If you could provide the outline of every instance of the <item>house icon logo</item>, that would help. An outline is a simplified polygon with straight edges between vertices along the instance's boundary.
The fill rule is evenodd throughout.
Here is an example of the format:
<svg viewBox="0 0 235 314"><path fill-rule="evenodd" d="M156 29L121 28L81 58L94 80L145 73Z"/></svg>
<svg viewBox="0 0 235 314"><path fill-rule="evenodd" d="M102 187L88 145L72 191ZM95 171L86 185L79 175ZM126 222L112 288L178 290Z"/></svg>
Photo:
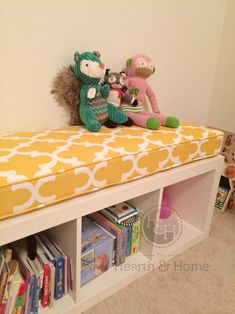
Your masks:
<svg viewBox="0 0 235 314"><path fill-rule="evenodd" d="M162 219L156 219L156 215L155 210L151 208L151 209L146 211L142 217L142 235L144 240L150 244L160 248L164 248L175 244L182 234L183 230L183 225L182 220L179 214L173 209L171 209L171 213L169 217Z"/></svg>

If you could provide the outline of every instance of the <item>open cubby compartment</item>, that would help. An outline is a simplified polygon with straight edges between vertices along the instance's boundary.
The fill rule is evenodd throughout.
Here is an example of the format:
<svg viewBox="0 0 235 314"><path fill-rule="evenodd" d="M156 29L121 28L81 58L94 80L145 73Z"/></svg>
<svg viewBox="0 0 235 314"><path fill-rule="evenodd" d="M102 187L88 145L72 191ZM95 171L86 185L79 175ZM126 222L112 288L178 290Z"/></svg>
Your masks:
<svg viewBox="0 0 235 314"><path fill-rule="evenodd" d="M78 254L78 249L80 238L80 219L76 219L57 226L48 230L48 232L60 246L66 255L70 256L72 263L72 268L73 290L69 292L68 301L67 305L68 307L70 302L73 306L78 300L78 292L79 288L80 272L77 266L79 257L80 259L80 254ZM55 302L60 307L62 306L58 303L62 303L64 298L68 297L65 296Z"/></svg>
<svg viewBox="0 0 235 314"><path fill-rule="evenodd" d="M48 313L52 314L65 313L70 309L74 307L77 301L77 297L78 293L77 292L78 288L77 284L79 279L80 273L77 267L78 256L77 243L78 239L79 219L75 219L65 223L46 229L42 229L38 226L34 226L34 232L30 233L32 234L44 232L50 234L52 237L59 245L65 254L71 258L72 266L73 290L69 292L61 298L57 300L56 299L52 308L47 307L45 308L39 307L39 314L43 313L47 314ZM14 239L19 241L20 236Z"/></svg>
<svg viewBox="0 0 235 314"><path fill-rule="evenodd" d="M154 251L154 247L145 241L144 242L141 236L140 245L140 251L133 255L126 257L125 263L120 266L113 266L107 271L103 273L99 276L93 279L80 288L80 295L79 299L83 308L87 308L88 302L90 307L93 301L95 305L97 295L102 298L102 296L106 296L115 292L129 283L136 279L140 277L147 272L146 270L152 267L151 261L153 257ZM149 209L153 209L153 214L155 219L157 219L158 212L159 206L161 199L161 195L162 191L160 189L131 199L125 200L130 204L138 208L141 218Z"/></svg>
<svg viewBox="0 0 235 314"><path fill-rule="evenodd" d="M168 186L164 188L167 196L168 205L179 218L181 222L181 234L174 244L164 247L155 246L154 253L155 257L161 260L167 260L177 255L191 247L200 241L208 237L216 194L215 189L216 187L215 180L216 170L210 171ZM157 218L159 221L160 211Z"/></svg>
<svg viewBox="0 0 235 314"><path fill-rule="evenodd" d="M80 276L80 273L77 266L78 258L78 252L77 248L79 239L78 230L80 230L79 219L75 219L59 225L58 225L46 230L42 230L39 232L45 232L50 234L53 238L59 245L65 254L69 256L71 259L73 286L73 290L69 292L61 298L57 300L56 299L52 308L47 307L45 308L40 308L39 313L42 314L51 314L66 313L75 306L78 300L77 299L79 287L78 284Z"/></svg>

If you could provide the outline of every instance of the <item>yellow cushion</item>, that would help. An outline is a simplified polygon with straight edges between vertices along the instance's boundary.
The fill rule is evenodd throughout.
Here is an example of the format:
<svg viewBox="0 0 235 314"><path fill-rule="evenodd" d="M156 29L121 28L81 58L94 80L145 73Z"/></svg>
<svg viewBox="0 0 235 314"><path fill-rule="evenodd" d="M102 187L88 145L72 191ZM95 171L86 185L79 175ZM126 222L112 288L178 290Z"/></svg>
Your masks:
<svg viewBox="0 0 235 314"><path fill-rule="evenodd" d="M30 211L79 195L109 186L129 181L196 160L213 156L219 153L223 139L223 132L216 130L183 122L178 129L173 129L162 127L158 131L153 131L137 127L121 127L114 129L110 129L103 127L99 133L90 133L83 127L79 126L32 132L20 132L13 134L7 134L0 136L0 219L6 218Z"/></svg>

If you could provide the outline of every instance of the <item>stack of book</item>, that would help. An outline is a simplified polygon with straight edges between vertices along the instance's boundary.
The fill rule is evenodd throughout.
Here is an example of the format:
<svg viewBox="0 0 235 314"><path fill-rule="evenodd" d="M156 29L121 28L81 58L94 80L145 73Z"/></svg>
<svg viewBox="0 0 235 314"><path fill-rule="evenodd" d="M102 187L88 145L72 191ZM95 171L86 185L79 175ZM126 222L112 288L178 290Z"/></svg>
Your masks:
<svg viewBox="0 0 235 314"><path fill-rule="evenodd" d="M134 254L138 252L140 247L140 242L141 220L138 214L138 210L136 208L125 202L112 206L104 209L98 212L93 213L89 215L89 219L90 218L109 232L113 235L115 239L114 244L114 265L118 266L124 263L127 256Z"/></svg>
<svg viewBox="0 0 235 314"><path fill-rule="evenodd" d="M65 254L57 243L48 235L42 233L34 236L36 240L37 246L36 257L32 260L28 257L28 253L26 247L26 243L24 239L10 244L10 245L1 248L0 255L0 314L21 314L38 313L39 307L53 307L55 300L61 298L72 289L72 281L71 260L69 256Z"/></svg>

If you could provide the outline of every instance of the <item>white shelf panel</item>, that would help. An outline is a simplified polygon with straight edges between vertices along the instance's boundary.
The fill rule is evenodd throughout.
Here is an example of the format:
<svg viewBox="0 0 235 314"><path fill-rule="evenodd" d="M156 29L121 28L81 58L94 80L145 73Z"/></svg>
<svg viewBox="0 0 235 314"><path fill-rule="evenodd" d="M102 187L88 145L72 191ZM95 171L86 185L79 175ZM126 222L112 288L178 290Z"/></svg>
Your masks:
<svg viewBox="0 0 235 314"><path fill-rule="evenodd" d="M202 231L196 228L192 225L183 220L182 221L182 233L178 240L173 244L167 247L163 248L155 247L155 253L158 259L168 259L173 258L177 255L191 247L202 240L207 237Z"/></svg>
<svg viewBox="0 0 235 314"><path fill-rule="evenodd" d="M66 313L75 307L75 304L73 300L70 295L67 295L62 298L58 300L55 300L53 308L40 308L39 310L39 314L61 314Z"/></svg>

